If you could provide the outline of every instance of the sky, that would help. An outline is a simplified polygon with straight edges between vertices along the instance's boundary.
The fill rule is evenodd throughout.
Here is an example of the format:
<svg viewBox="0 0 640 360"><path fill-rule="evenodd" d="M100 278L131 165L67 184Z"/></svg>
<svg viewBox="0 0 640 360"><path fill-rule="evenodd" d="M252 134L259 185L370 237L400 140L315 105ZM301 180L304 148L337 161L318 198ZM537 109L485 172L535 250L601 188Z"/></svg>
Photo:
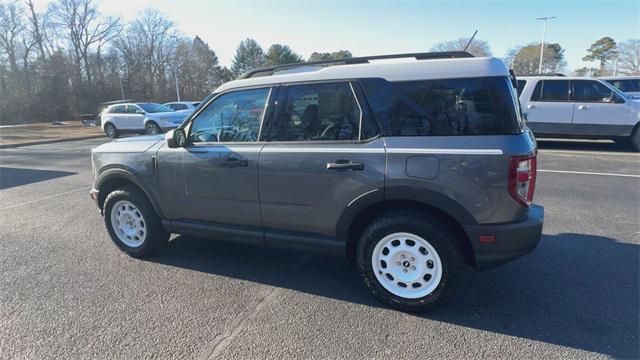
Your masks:
<svg viewBox="0 0 640 360"><path fill-rule="evenodd" d="M330 52L345 49L358 56L427 51L436 43L470 36L478 29L478 38L488 41L494 56L504 57L511 47L541 41L543 25L536 17L557 16L547 26L546 42L558 43L564 48L569 71L590 64L581 60L591 43L604 36L610 36L618 42L633 38L640 39L640 0L592 1L540 0L518 1L361 1L267 1L159 0L98 0L100 10L103 14L118 15L128 21L134 19L144 9L150 7L156 8L177 25L182 35L190 37L198 35L217 53L221 65L230 66L237 44L246 37L255 38L265 51L273 43L286 44L306 59L312 52ZM49 0L36 0L37 8L45 9Z"/></svg>

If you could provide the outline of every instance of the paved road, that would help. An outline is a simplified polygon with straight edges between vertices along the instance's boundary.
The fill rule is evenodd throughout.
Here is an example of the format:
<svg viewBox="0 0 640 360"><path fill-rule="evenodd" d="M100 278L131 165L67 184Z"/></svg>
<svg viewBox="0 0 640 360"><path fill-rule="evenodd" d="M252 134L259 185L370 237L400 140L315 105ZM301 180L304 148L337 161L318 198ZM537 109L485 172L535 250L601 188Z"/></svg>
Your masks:
<svg viewBox="0 0 640 360"><path fill-rule="evenodd" d="M166 252L149 261L134 260L116 250L107 237L100 217L87 195L91 179L88 150L103 139L0 150L0 358L137 358L148 357L213 358L299 358L303 357L452 358L502 357L571 358L599 357L638 358L639 352L640 177L616 175L640 175L640 157L612 144L541 142L539 168L558 172L540 172L536 200L547 208L544 236L535 252L496 270L466 273L464 288L453 302L435 312L418 316L389 310L371 299L356 275L343 260L319 255L269 250L177 237Z"/></svg>

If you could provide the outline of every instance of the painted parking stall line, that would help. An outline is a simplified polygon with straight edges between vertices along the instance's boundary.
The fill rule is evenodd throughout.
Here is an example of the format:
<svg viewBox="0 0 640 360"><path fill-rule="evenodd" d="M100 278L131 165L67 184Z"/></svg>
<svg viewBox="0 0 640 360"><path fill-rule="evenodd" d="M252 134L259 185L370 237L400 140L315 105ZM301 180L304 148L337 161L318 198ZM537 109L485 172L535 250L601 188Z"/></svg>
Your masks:
<svg viewBox="0 0 640 360"><path fill-rule="evenodd" d="M585 175L606 176L621 177L640 178L640 175L634 174L629 174L609 173L595 172L573 171L555 170L543 169L539 169L538 172L545 173L551 173L570 174Z"/></svg>

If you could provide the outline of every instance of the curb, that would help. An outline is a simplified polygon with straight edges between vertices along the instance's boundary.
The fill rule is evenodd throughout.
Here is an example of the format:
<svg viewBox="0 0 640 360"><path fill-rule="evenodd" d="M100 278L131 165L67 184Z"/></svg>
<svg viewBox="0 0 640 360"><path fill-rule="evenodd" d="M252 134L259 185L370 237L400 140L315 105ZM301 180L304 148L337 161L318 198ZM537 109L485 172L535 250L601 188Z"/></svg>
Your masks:
<svg viewBox="0 0 640 360"><path fill-rule="evenodd" d="M14 148L26 146L38 145L55 143L76 141L94 139L106 137L103 133L100 135L95 135L80 137L70 138L54 139L35 141L19 143L11 144L0 144L0 149Z"/></svg>

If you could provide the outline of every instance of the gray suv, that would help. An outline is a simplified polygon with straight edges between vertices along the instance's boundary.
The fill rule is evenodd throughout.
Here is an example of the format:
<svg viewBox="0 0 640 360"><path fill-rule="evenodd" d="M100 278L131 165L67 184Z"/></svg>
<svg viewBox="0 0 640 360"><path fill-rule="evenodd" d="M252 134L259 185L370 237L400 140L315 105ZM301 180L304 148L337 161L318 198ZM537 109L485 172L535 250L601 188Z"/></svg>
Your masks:
<svg viewBox="0 0 640 360"><path fill-rule="evenodd" d="M496 266L532 251L540 239L543 223L543 208L531 204L535 187L537 146L534 138L523 122L513 78L501 60L493 58L475 58L464 52L391 55L258 69L220 87L179 127L163 136L148 136L120 139L92 150L92 162L95 180L91 195L101 210L110 237L121 250L134 257L148 257L168 242L171 233L205 236L233 242L342 254L355 265L373 296L395 308L407 311L428 311L446 302L461 284L465 264L480 269Z"/></svg>

